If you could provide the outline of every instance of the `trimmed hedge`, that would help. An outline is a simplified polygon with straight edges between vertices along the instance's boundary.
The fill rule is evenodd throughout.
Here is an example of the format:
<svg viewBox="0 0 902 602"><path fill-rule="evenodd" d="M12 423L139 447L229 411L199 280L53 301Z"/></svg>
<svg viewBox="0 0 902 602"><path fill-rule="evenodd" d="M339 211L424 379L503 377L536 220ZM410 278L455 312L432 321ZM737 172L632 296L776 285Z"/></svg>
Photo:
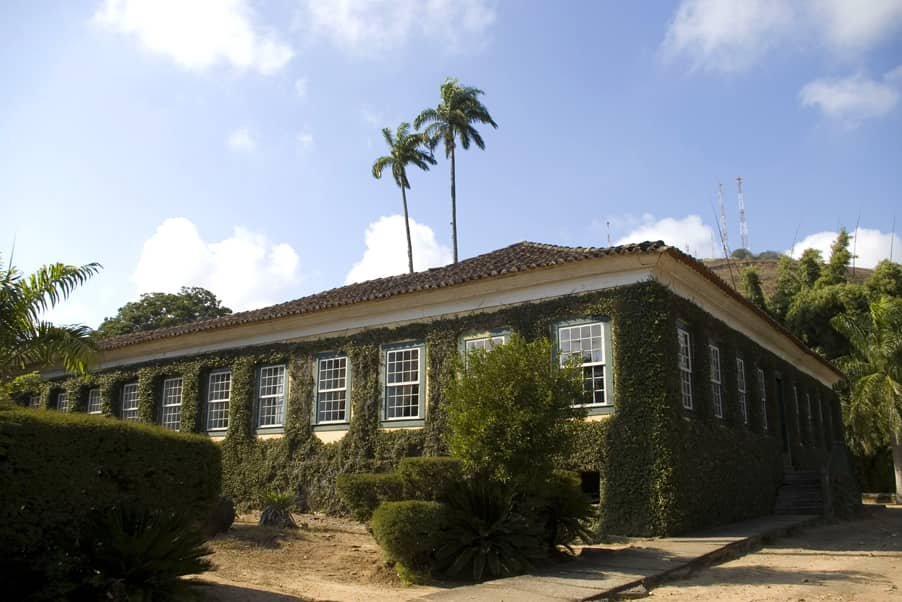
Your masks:
<svg viewBox="0 0 902 602"><path fill-rule="evenodd" d="M116 506L178 514L199 527L206 522L219 497L221 481L220 450L206 437L176 433L149 426L110 420L102 417L16 408L0 408L0 591L21 593L36 582L65 582L67 573L76 563L79 538L88 527L92 513Z"/></svg>
<svg viewBox="0 0 902 602"><path fill-rule="evenodd" d="M374 537L385 553L387 560L396 563L399 574L405 581L418 581L427 575L432 564L434 551L441 541L440 535L448 520L448 508L443 504L435 502L418 500L383 502L373 513L371 525Z"/></svg>
<svg viewBox="0 0 902 602"><path fill-rule="evenodd" d="M397 501L403 499L404 483L401 477L395 473L384 473L380 474L366 473L340 475L336 480L336 490L354 518L362 522L368 521L380 503Z"/></svg>
<svg viewBox="0 0 902 602"><path fill-rule="evenodd" d="M396 470L396 474L400 477L403 483L404 499L432 501L444 501L453 487L463 479L463 465L460 459L448 457L434 456L432 457L409 457L401 460Z"/></svg>

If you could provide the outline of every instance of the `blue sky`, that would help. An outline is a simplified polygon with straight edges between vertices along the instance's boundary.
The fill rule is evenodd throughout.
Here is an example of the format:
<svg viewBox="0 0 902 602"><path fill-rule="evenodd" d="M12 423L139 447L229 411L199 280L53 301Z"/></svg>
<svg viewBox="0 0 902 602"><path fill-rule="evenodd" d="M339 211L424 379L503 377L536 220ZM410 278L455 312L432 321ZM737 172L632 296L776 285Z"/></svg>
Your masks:
<svg viewBox="0 0 902 602"><path fill-rule="evenodd" d="M499 129L484 131L488 148L461 153L458 159L459 236L462 258L522 240L591 246L655 237L705 257L712 255L717 182L724 184L731 247L739 247L735 177L743 176L752 250L789 250L794 240L826 249L840 226L854 228L860 214L859 262L868 265L888 255L893 218L902 226L902 0L591 2L562 3L488 0L377 1L229 0L209 1L85 0L52 4L15 0L0 7L0 242L5 259L15 242L15 263L26 270L51 261L103 263L104 272L51 317L94 325L143 291L176 290L183 284L207 286L237 310L278 302L355 280L405 271L406 261L399 191L388 178L376 182L369 173L373 160L385 150L379 129L407 120L438 100L438 85L449 74L481 89ZM430 173L413 173L410 203L417 268L445 264L450 256L448 163L441 157ZM894 258L902 256L900 238L895 239Z"/></svg>

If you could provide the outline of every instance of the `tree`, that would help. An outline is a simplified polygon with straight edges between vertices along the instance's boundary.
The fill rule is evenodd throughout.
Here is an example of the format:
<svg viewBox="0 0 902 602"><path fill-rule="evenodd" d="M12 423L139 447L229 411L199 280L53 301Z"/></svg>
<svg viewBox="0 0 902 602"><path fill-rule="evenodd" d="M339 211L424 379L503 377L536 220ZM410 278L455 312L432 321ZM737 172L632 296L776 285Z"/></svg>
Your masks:
<svg viewBox="0 0 902 602"><path fill-rule="evenodd" d="M390 167L394 181L401 190L407 241L409 272L414 273L406 190L411 188L407 175L407 165L412 164L425 171L436 162L431 152L423 149L428 145L428 141L424 134L418 132L410 133L410 124L404 121L398 127L394 136L389 128L382 128L383 136L390 150L389 155L379 157L373 164L372 173L376 179L380 179L385 168Z"/></svg>
<svg viewBox="0 0 902 602"><path fill-rule="evenodd" d="M141 295L138 301L130 302L119 308L115 316L106 318L97 330L101 336L116 336L140 331L144 331L196 321L215 318L231 314L233 310L223 306L215 294L201 287L182 287L179 293L146 293Z"/></svg>
<svg viewBox="0 0 902 602"><path fill-rule="evenodd" d="M813 288L820 278L823 270L823 259L820 251L816 249L810 248L804 250L799 260L799 277L803 288Z"/></svg>
<svg viewBox="0 0 902 602"><path fill-rule="evenodd" d="M437 107L423 110L414 121L414 126L419 129L426 124L425 132L433 149L440 141L444 145L446 157L450 159L451 199L452 216L451 220L453 256L454 263L458 263L458 247L456 217L456 170L455 151L458 139L465 150L469 149L472 140L483 151L486 145L474 124L490 124L494 129L498 127L485 106L480 102L479 97L485 93L481 90L473 87L462 86L456 78L447 78L440 87L441 101Z"/></svg>
<svg viewBox="0 0 902 602"><path fill-rule="evenodd" d="M731 258L739 260L745 260L754 259L755 257L753 253L747 249L743 248L738 248L731 253Z"/></svg>
<svg viewBox="0 0 902 602"><path fill-rule="evenodd" d="M481 350L470 353L457 368L460 377L450 382L446 404L449 432L447 441L452 455L461 459L466 473L483 479L500 481L521 490L533 485L546 482L555 466L555 457L567 457L569 447L575 439L573 431L575 420L585 414L576 405L584 402L580 369L569 363L562 367L558 361L548 361L554 347L546 338L527 343L521 336L514 334L507 343L499 345L487 352Z"/></svg>
<svg viewBox="0 0 902 602"><path fill-rule="evenodd" d="M870 277L865 284L870 297L875 300L883 296L896 297L902 297L902 264L896 263L889 260L883 260L878 263Z"/></svg>
<svg viewBox="0 0 902 602"><path fill-rule="evenodd" d="M856 315L866 313L868 308L868 299L864 286L856 284L841 284L802 289L792 300L785 317L785 326L809 346L829 359L833 359L848 354L850 344L846 337L831 325L831 319L840 314Z"/></svg>
<svg viewBox="0 0 902 602"><path fill-rule="evenodd" d="M801 289L801 284L799 279L797 266L795 261L787 255L781 255L778 260L776 271L777 271L777 280L774 293L770 300L770 308L771 312L779 321L784 322L788 311L793 299Z"/></svg>
<svg viewBox="0 0 902 602"><path fill-rule="evenodd" d="M852 256L848 249L850 238L848 232L842 228L831 246L831 251L829 262L824 266L822 278L819 284L826 285L832 285L846 283L848 280L848 269Z"/></svg>
<svg viewBox="0 0 902 602"><path fill-rule="evenodd" d="M742 291L745 297L751 301L755 306L767 312L767 308L759 274L753 267L748 267L742 271Z"/></svg>
<svg viewBox="0 0 902 602"><path fill-rule="evenodd" d="M84 372L95 348L90 338L90 329L83 325L54 325L41 317L45 312L67 298L73 290L82 285L102 268L98 263L75 266L56 263L40 267L37 271L27 276L20 271L11 263L4 265L0 256L0 381L4 381L38 364L61 363L66 370L79 373Z"/></svg>
<svg viewBox="0 0 902 602"><path fill-rule="evenodd" d="M868 313L864 315L842 314L832 320L833 326L847 337L851 344L851 353L837 361L850 384L850 392L844 408L844 418L853 441L869 453L888 441L892 449L895 477L897 502L902 502L902 299L885 297L870 304Z"/></svg>

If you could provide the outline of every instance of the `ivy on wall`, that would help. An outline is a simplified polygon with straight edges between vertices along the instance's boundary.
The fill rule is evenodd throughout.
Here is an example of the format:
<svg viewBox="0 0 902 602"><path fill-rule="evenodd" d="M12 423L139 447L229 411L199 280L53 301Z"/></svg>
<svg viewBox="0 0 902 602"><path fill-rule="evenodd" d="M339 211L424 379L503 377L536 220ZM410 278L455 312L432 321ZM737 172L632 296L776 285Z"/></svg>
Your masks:
<svg viewBox="0 0 902 602"><path fill-rule="evenodd" d="M333 486L339 473L392 470L404 456L446 454L443 400L446 385L454 376L449 358L458 352L462 335L501 328L517 330L527 339L553 335L554 323L578 317L611 318L616 413L602 421L580 424L575 454L559 461L568 468L601 473L600 526L609 533L660 534L769 512L783 468L775 394L775 370L782 372L784 390L795 382L814 391L815 387L836 407L835 396L738 333L654 281L624 287L392 329L375 329L352 336L318 341L257 346L177 360L150 363L93 374L86 378L45 383L41 392L43 405L50 408L52 391L65 388L83 411L89 387L100 387L103 414L114 417L120 413L119 400L123 383L138 382L139 420L157 422L163 378L182 377L181 431L204 432L203 400L209 371L228 367L232 374L228 432L223 442L223 490L245 508L256 505L267 490L294 491L303 505L333 513L344 510ZM411 340L426 342L427 409L424 429L379 429L382 395L380 372L381 344ZM349 430L340 441L326 444L317 439L311 422L314 415L314 374L316 353L339 352L347 355L352 377ZM290 383L286 400L284 435L273 439L256 438L254 407L257 367L286 363ZM677 362L676 322L687 323L692 331L695 409L689 413L682 409ZM721 347L724 395L724 420L713 418L708 379L707 340L717 340ZM749 424L745 426L737 410L735 359L737 352L746 360ZM768 380L768 432L761 428L755 368L765 367ZM793 440L798 461L811 466L823 461L824 450Z"/></svg>

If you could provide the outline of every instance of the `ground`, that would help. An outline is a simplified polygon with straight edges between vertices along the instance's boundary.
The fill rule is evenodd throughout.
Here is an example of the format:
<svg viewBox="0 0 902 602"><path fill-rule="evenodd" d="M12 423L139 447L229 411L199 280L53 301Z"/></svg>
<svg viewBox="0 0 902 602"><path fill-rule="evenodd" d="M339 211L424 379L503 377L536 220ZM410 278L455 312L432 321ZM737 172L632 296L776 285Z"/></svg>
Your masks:
<svg viewBox="0 0 902 602"><path fill-rule="evenodd" d="M651 591L650 600L785 601L881 601L902 600L902 506L868 511L865 518L807 529L794 536L780 539L754 553L702 571L689 579L674 582Z"/></svg>

